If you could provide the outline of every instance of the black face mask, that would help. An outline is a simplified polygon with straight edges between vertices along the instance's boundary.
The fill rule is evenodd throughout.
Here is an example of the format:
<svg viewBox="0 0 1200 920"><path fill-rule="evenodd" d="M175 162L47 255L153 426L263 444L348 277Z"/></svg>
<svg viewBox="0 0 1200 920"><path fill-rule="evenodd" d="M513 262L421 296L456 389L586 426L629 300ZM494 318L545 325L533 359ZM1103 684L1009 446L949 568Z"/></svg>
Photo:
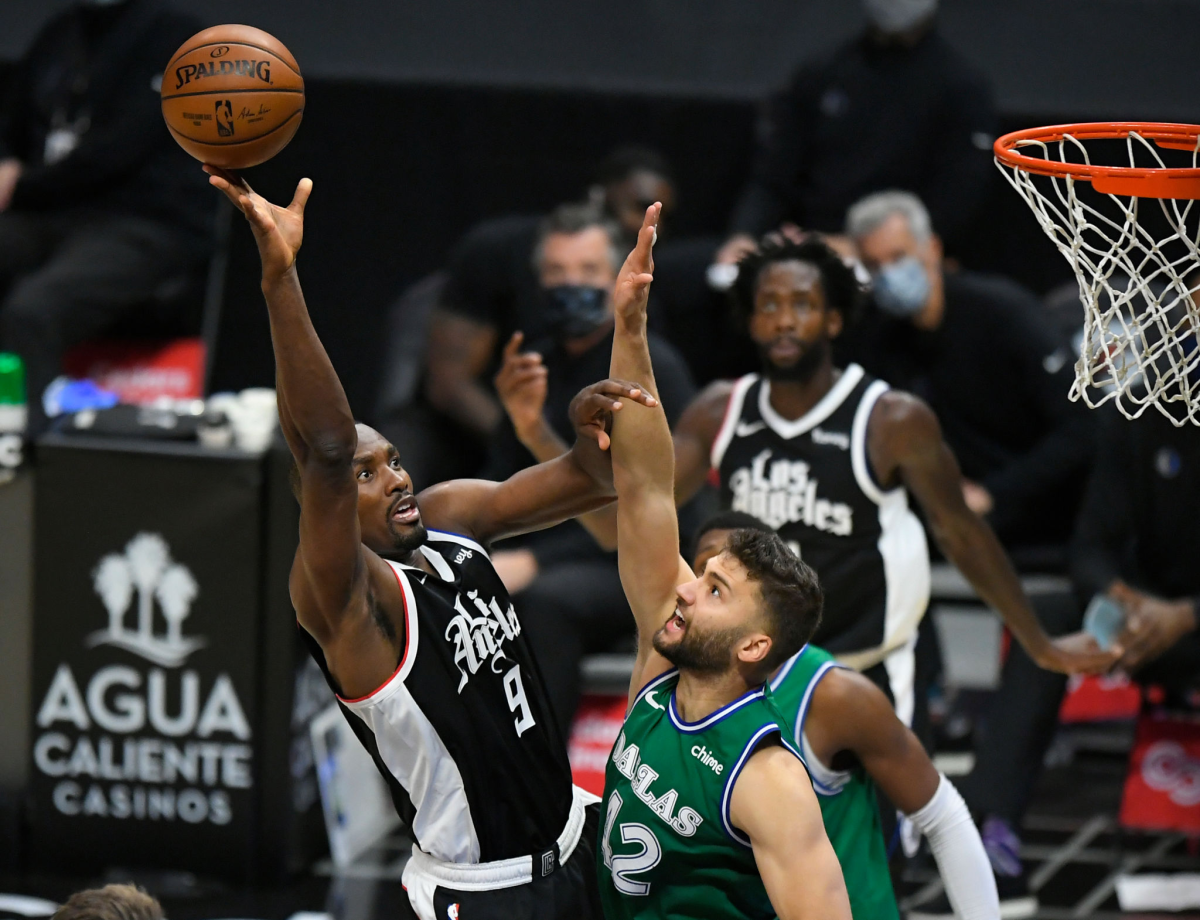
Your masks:
<svg viewBox="0 0 1200 920"><path fill-rule="evenodd" d="M587 336L609 321L608 300L609 290L583 285L560 285L543 289L547 324L558 339L573 339Z"/></svg>

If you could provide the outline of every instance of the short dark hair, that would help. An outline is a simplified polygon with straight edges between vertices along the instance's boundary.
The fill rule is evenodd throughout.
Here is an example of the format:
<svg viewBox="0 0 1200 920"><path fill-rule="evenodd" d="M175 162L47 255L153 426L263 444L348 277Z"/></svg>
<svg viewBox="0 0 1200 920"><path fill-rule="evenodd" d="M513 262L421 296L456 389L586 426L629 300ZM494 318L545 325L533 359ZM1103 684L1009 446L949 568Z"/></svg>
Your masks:
<svg viewBox="0 0 1200 920"><path fill-rule="evenodd" d="M755 530L765 533L775 533L774 529L758 518L746 512L731 510L726 510L713 515L701 524L695 535L695 540L697 544L701 538L711 531L745 529Z"/></svg>
<svg viewBox="0 0 1200 920"><path fill-rule="evenodd" d="M89 889L75 893L56 912L50 920L163 920L164 916L162 908L158 901L141 888L130 884L111 884L99 889Z"/></svg>
<svg viewBox="0 0 1200 920"><path fill-rule="evenodd" d="M772 642L771 648L761 665L764 678L801 649L814 635L820 623L823 604L823 594L816 572L795 555L777 534L749 528L739 528L730 533L725 550L745 568L751 581L758 582Z"/></svg>
<svg viewBox="0 0 1200 920"><path fill-rule="evenodd" d="M595 226L607 233L609 254L614 272L619 272L625 257L622 247L622 229L599 205L589 202L574 202L560 205L542 220L539 226L532 255L532 263L535 271L540 271L546 238L554 234L578 234Z"/></svg>
<svg viewBox="0 0 1200 920"><path fill-rule="evenodd" d="M864 295L853 268L847 264L839 254L817 236L808 236L800 243L772 234L763 239L756 250L748 254L739 261L737 278L730 292L736 317L744 329L755 309L755 298L760 277L764 269L771 264L796 261L813 265L818 271L827 307L839 311L848 326L858 318Z"/></svg>
<svg viewBox="0 0 1200 920"><path fill-rule="evenodd" d="M662 154L651 148L638 145L625 145L612 150L600 164L596 173L596 180L599 184L606 185L624 180L636 172L641 171L653 173L674 184L675 179L669 162Z"/></svg>

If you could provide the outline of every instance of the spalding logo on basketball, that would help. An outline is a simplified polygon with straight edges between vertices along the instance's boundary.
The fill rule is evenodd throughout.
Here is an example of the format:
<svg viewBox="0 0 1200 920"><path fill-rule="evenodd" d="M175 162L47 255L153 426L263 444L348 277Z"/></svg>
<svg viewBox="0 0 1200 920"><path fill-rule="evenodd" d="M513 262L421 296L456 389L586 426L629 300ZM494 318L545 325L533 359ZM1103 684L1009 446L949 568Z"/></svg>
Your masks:
<svg viewBox="0 0 1200 920"><path fill-rule="evenodd" d="M185 42L166 67L160 91L163 116L173 137L191 155L202 162L230 169L241 169L261 163L278 153L294 137L304 110L304 84L295 59L281 42L264 31L246 25L223 25L204 30Z"/></svg>

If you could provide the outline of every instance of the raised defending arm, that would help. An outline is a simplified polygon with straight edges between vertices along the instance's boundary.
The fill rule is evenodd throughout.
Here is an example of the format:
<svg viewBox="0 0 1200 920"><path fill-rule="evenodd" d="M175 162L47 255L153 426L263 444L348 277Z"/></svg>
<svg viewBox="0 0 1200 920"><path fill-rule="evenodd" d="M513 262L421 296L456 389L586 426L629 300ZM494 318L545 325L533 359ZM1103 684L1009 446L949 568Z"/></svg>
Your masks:
<svg viewBox="0 0 1200 920"><path fill-rule="evenodd" d="M631 688L631 697L650 676L667 666L652 650L652 637L674 610L676 585L692 576L679 555L679 538L674 496L673 446L669 426L661 404L650 408L634 405L614 416L612 443L613 478L617 493L618 562L622 583L638 628L638 652ZM648 207L636 246L620 270L614 293L615 330L610 374L618 379L639 380L658 398L648 346L646 309L653 268L652 251L660 205Z"/></svg>

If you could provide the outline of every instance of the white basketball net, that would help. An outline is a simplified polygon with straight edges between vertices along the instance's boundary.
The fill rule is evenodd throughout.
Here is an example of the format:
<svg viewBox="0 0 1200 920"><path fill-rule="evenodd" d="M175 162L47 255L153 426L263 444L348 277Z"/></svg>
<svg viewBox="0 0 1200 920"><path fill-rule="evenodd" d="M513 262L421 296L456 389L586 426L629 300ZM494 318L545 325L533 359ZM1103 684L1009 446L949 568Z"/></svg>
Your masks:
<svg viewBox="0 0 1200 920"><path fill-rule="evenodd" d="M1003 174L1031 208L1040 224L1077 275L1085 316L1080 353L1070 397L1094 408L1112 400L1126 418L1137 418L1152 404L1177 426L1200 423L1200 314L1194 295L1200 290L1200 205L1197 201L1091 194L1104 212L1077 198L1077 186L1091 188L1086 179L1041 176L997 160ZM1089 163L1088 150L1081 141L1067 134L1060 142L1027 141L1020 144L1020 154L1052 160ZM1134 160L1136 152L1149 153L1160 167L1164 165L1155 144L1132 132L1125 140L1130 166L1150 166ZM1161 209L1169 229L1158 238L1139 222L1140 208ZM1197 165L1197 150L1192 150L1192 167Z"/></svg>

